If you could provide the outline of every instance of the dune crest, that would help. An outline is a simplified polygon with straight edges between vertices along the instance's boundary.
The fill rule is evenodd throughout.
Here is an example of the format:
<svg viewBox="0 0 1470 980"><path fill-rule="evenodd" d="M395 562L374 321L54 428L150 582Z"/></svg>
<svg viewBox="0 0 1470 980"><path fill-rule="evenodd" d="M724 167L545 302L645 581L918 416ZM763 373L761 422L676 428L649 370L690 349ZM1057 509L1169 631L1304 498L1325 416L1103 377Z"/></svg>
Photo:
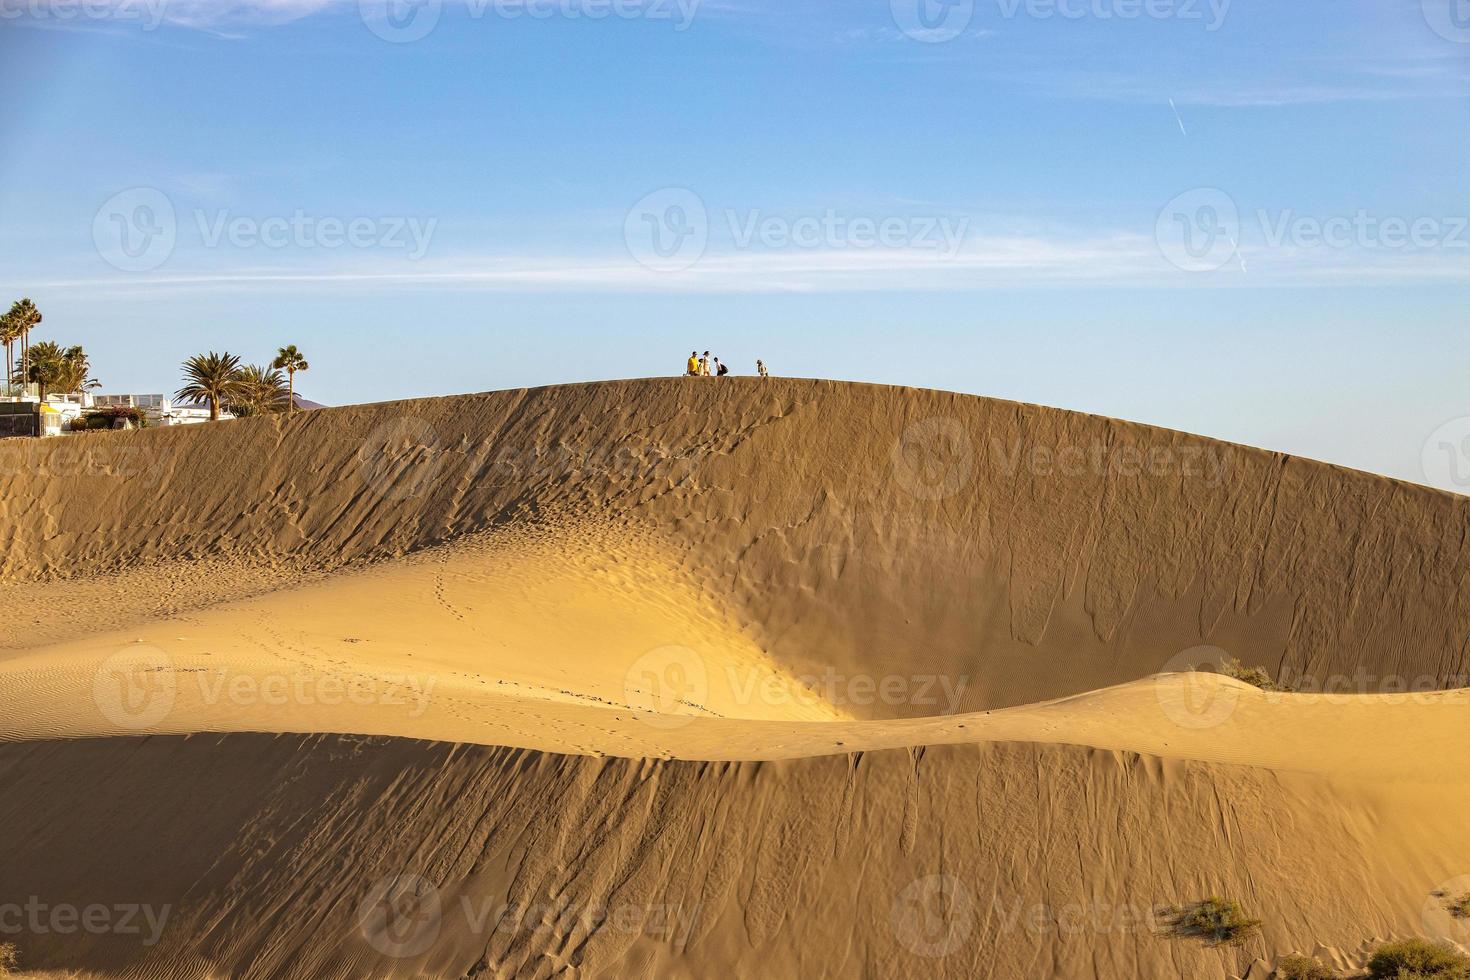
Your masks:
<svg viewBox="0 0 1470 980"><path fill-rule="evenodd" d="M573 386L337 409L217 425L0 445L0 773L0 818L23 844L0 855L0 931L8 908L124 907L153 914L155 931L62 932L28 918L16 938L30 967L138 977L903 976L1264 978L1277 956L1302 950L1347 967L1373 938L1427 933L1470 942L1434 894L1470 874L1470 850L1457 821L1470 784L1448 760L1464 750L1470 598L1463 587L1470 501L1379 477L1136 424L949 393L809 381L676 379ZM1218 894L1238 899L1265 924L1244 947L1216 948L1168 936L1165 908ZM1301 691L1268 691L1191 668L1229 656Z"/></svg>

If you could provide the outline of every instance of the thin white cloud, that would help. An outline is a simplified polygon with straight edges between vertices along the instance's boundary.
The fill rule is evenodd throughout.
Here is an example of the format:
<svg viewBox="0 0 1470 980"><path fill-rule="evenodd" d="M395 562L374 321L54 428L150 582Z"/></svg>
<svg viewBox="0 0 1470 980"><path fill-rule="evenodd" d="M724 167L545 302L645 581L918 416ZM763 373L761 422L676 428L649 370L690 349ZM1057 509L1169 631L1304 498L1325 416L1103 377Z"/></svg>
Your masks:
<svg viewBox="0 0 1470 980"><path fill-rule="evenodd" d="M951 258L920 249L877 249L753 250L710 253L685 270L661 272L642 266L630 256L462 256L412 261L365 258L333 265L303 262L290 265L173 268L174 263L152 273L15 280L10 288L65 289L106 292L309 288L359 292L429 288L492 292L763 293L955 292L1011 288L1119 287L1142 288L1470 284L1470 255L1248 246L1218 271L1190 273L1172 267L1149 236L1118 235L1086 241L1023 237L971 239Z"/></svg>

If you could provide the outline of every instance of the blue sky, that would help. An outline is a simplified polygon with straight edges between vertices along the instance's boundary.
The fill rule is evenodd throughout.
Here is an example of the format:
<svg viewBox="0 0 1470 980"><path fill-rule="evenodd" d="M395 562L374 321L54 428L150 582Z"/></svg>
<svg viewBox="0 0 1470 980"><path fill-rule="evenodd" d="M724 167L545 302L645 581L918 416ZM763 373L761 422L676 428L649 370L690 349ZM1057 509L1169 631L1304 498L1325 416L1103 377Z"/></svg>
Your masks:
<svg viewBox="0 0 1470 980"><path fill-rule="evenodd" d="M1183 428L1461 490L1470 489L1470 176L1470 0L860 0L416 0L0 0L0 239L0 297L32 296L47 316L38 336L85 344L107 391L169 391L184 356L224 348L258 361L292 341L312 358L305 393L330 404L677 371L690 348L714 348L744 373L762 355L777 373L932 386L1058 405Z"/></svg>

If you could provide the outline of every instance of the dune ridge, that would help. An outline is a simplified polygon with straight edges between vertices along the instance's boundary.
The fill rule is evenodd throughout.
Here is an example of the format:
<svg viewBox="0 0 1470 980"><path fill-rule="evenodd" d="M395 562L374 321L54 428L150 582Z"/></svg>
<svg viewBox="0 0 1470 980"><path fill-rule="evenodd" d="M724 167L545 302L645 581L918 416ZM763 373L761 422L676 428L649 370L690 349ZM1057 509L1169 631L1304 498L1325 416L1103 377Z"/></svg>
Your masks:
<svg viewBox="0 0 1470 980"><path fill-rule="evenodd" d="M22 845L0 856L0 941L11 909L130 905L168 914L152 943L131 931L19 930L26 966L128 977L950 976L1263 978L1280 955L1301 950L1347 968L1378 938L1424 933L1470 943L1435 892L1470 880L1470 845L1458 830L1470 783L1450 761L1465 749L1467 500L1360 472L1135 424L967 395L816 381L669 379L571 386L345 408L198 427L0 445L0 818ZM1217 894L1238 898L1265 924L1243 948L1167 937L1161 907ZM1316 693L1266 692L1214 674L1176 672L1229 654Z"/></svg>

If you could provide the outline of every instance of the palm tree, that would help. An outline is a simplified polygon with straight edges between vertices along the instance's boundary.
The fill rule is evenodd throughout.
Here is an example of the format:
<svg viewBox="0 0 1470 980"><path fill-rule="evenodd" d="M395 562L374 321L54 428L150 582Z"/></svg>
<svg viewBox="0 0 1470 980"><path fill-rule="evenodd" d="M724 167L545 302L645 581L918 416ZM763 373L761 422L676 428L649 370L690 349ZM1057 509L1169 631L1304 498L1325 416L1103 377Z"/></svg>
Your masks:
<svg viewBox="0 0 1470 980"><path fill-rule="evenodd" d="M73 393L101 386L95 378L89 378L90 370L89 360L81 345L63 348L51 340L35 344L29 351L29 362L24 380L38 386L40 399L44 403L49 393Z"/></svg>
<svg viewBox="0 0 1470 980"><path fill-rule="evenodd" d="M10 313L0 315L0 340L4 345L6 353L6 386L13 384L15 375L13 352L15 343L20 337L20 329L16 320Z"/></svg>
<svg viewBox="0 0 1470 980"><path fill-rule="evenodd" d="M32 329L43 321L43 316L29 297L14 302L6 318L12 321L22 346L21 353L21 375L24 379L28 375L29 355L29 336Z"/></svg>
<svg viewBox="0 0 1470 980"><path fill-rule="evenodd" d="M277 356L270 366L275 369L286 371L288 378L288 411L294 411L296 406L294 392L294 375L299 371L309 370L309 364L294 344L279 348Z"/></svg>
<svg viewBox="0 0 1470 980"><path fill-rule="evenodd" d="M238 371L235 389L228 402L231 412L241 417L284 411L289 406L287 382L279 370L259 365L248 365Z"/></svg>
<svg viewBox="0 0 1470 980"><path fill-rule="evenodd" d="M178 400L207 401L210 409L210 421L219 420L221 403L233 399L239 384L241 362L239 356L226 352L221 354L212 352L192 357L182 364L186 385L174 394Z"/></svg>

